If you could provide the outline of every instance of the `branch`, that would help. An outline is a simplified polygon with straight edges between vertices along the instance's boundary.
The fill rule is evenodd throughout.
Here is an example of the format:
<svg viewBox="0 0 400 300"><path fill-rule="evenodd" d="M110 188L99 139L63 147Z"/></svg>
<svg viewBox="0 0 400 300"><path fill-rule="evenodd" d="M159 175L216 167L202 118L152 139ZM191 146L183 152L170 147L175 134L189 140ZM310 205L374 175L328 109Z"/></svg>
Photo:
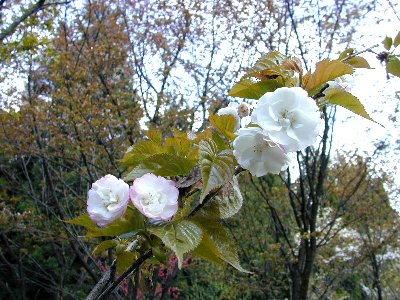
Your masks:
<svg viewBox="0 0 400 300"><path fill-rule="evenodd" d="M297 41L298 41L300 53L306 70L308 70L307 60L305 58L305 54L303 50L303 46L299 35L294 17L294 12L292 11L292 7L290 2L289 0L285 0L290 18L291 19L292 27L295 33Z"/></svg>
<svg viewBox="0 0 400 300"><path fill-rule="evenodd" d="M15 32L16 28L25 20L32 15L43 9L46 0L39 0L36 4L32 5L29 9L25 11L25 13L12 23L4 30L0 33L0 42L3 42L4 39Z"/></svg>
<svg viewBox="0 0 400 300"><path fill-rule="evenodd" d="M371 46L365 49L351 54L347 56L340 61L345 62L348 60L361 54L366 52L370 52L376 54L372 49L377 47L380 45L378 44Z"/></svg>
<svg viewBox="0 0 400 300"><path fill-rule="evenodd" d="M107 299L107 296L111 294L114 290L114 289L118 287L121 282L128 277L133 273L136 272L141 265L145 260L149 258L153 255L151 250L148 250L147 252L137 259L135 263L133 264L114 281L112 282L110 286L108 286L101 294L99 293L103 290L99 290L95 287L101 286L104 288L102 285L99 285L100 282L96 285L92 291L86 299L87 300L96 300ZM96 290L98 291L94 292L95 288ZM100 280L101 282L103 278Z"/></svg>
<svg viewBox="0 0 400 300"><path fill-rule="evenodd" d="M311 97L315 100L316 100L325 96L325 94L323 93L329 86L329 85L327 82L320 90L318 93Z"/></svg>
<svg viewBox="0 0 400 300"><path fill-rule="evenodd" d="M116 269L116 260L114 260L109 269L106 271L98 282L87 297L86 300L92 300L97 299L98 296L105 288L110 282L114 278Z"/></svg>

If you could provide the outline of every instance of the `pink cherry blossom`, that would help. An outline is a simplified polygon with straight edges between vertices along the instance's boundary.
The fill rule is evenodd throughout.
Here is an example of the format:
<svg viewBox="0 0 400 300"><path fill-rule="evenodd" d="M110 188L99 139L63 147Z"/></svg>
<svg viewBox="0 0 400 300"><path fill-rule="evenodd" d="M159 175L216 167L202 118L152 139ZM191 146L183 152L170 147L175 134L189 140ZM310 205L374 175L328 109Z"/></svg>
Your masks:
<svg viewBox="0 0 400 300"><path fill-rule="evenodd" d="M175 182L171 180L168 180L160 176L157 176L151 173L147 173L141 177L136 179L130 189L130 199L138 210L152 221L166 221L172 218L176 213L178 209L178 199L179 191L175 186Z"/></svg>

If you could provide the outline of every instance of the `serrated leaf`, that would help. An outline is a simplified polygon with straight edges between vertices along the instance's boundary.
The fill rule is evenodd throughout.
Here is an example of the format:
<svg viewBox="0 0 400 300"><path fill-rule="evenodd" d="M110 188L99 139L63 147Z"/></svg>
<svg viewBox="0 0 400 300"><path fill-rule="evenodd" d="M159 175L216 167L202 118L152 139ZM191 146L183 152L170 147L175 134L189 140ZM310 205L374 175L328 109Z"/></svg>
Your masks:
<svg viewBox="0 0 400 300"><path fill-rule="evenodd" d="M302 65L301 60L300 60L296 57L290 57L292 58L288 58L282 61L281 66L282 68L295 71L301 74L303 73Z"/></svg>
<svg viewBox="0 0 400 300"><path fill-rule="evenodd" d="M331 88L333 89L329 89L324 92L325 96L325 97L329 102L329 103L338 105L343 107L351 111L356 114L361 116L367 119L375 122L369 115L364 108L364 107L359 100L355 96L348 92L339 88Z"/></svg>
<svg viewBox="0 0 400 300"><path fill-rule="evenodd" d="M353 57L344 61L345 63L349 64L354 68L370 68L370 66L366 59L360 56L357 56Z"/></svg>
<svg viewBox="0 0 400 300"><path fill-rule="evenodd" d="M171 154L165 153L160 154L156 154L148 158L142 165L147 169L152 169L151 173L153 173L156 175L165 177L170 176L187 175L196 164L198 162L195 160L191 160L178 156Z"/></svg>
<svg viewBox="0 0 400 300"><path fill-rule="evenodd" d="M133 181L138 178L148 173L150 173L154 170L150 168L146 168L146 166L142 164L140 164L135 167L127 174L122 178L124 182L129 182Z"/></svg>
<svg viewBox="0 0 400 300"><path fill-rule="evenodd" d="M391 47L393 43L393 41L391 37L385 37L385 38L382 42L386 50L389 50Z"/></svg>
<svg viewBox="0 0 400 300"><path fill-rule="evenodd" d="M233 115L215 115L211 112L209 112L209 121L212 127L214 127L218 132L224 136L229 140L232 140L236 138L236 136L234 132L235 128L236 121Z"/></svg>
<svg viewBox="0 0 400 300"><path fill-rule="evenodd" d="M390 55L388 59L387 66L387 70L389 73L398 77L400 77L400 60L396 57L394 55Z"/></svg>
<svg viewBox="0 0 400 300"><path fill-rule="evenodd" d="M85 227L85 228L90 229L98 229L98 227L90 218L87 212L86 214L83 214L70 220L64 221L67 223Z"/></svg>
<svg viewBox="0 0 400 300"><path fill-rule="evenodd" d="M173 251L176 255L178 259L178 267L181 268L184 254L196 248L200 243L202 239L202 230L194 223L190 221L184 220L179 220L160 227L152 227L148 228L149 231L161 239L165 245Z"/></svg>
<svg viewBox="0 0 400 300"><path fill-rule="evenodd" d="M339 58L338 56L338 60L342 60L349 56L353 54L355 50L354 48L349 48L340 53Z"/></svg>
<svg viewBox="0 0 400 300"><path fill-rule="evenodd" d="M157 262L165 265L167 265L167 255L165 247L163 244L162 240L157 237L152 237L150 241L151 245L152 252L154 257L155 258L159 261Z"/></svg>
<svg viewBox="0 0 400 300"><path fill-rule="evenodd" d="M254 99L258 100L262 96L266 93L275 91L276 89L284 86L281 80L274 79L259 81L255 82L247 78L243 78L234 85L231 89L228 94L230 96L243 98Z"/></svg>
<svg viewBox="0 0 400 300"><path fill-rule="evenodd" d="M135 208L128 206L128 208L123 216L111 223L104 227L98 227L90 218L88 214L84 214L78 217L65 222L85 227L87 230L86 236L89 237L112 236L118 236L130 232L137 230L142 230L144 227L144 218L142 214Z"/></svg>
<svg viewBox="0 0 400 300"><path fill-rule="evenodd" d="M161 144L162 142L162 134L160 130L156 129L151 129L144 132L145 134L149 139L150 140L157 144Z"/></svg>
<svg viewBox="0 0 400 300"><path fill-rule="evenodd" d="M200 258L207 260L217 265L221 265L222 266L224 261L220 258L221 255L217 248L215 244L206 233L198 247L196 247L193 251L193 255Z"/></svg>
<svg viewBox="0 0 400 300"><path fill-rule="evenodd" d="M351 74L353 72L353 68L349 65L345 63L338 60L330 60L326 59L317 63L315 71L312 74L308 73L303 77L302 86L304 89L308 91L309 95L316 93L321 86L329 81L333 80L339 77L347 74Z"/></svg>
<svg viewBox="0 0 400 300"><path fill-rule="evenodd" d="M116 269L119 274L123 273L137 258L137 256L136 252L123 252L116 256Z"/></svg>
<svg viewBox="0 0 400 300"><path fill-rule="evenodd" d="M393 42L394 47L397 47L400 43L400 31L399 31L396 36Z"/></svg>
<svg viewBox="0 0 400 300"><path fill-rule="evenodd" d="M188 137L188 133L186 132L179 131L178 129L174 128L172 128L172 132L174 137L182 138L186 138Z"/></svg>
<svg viewBox="0 0 400 300"><path fill-rule="evenodd" d="M211 139L215 142L217 146L219 151L224 151L222 150L230 149L230 145L225 142L224 140L218 133L214 132L213 131Z"/></svg>
<svg viewBox="0 0 400 300"><path fill-rule="evenodd" d="M243 268L240 264L239 258L234 241L232 237L229 233L219 222L205 218L200 217L196 217L192 220L203 230L203 232L205 243L201 246L213 252L213 255L207 255L211 258L215 260L215 256L219 258L241 272L251 273ZM206 258L207 254L200 249L197 253L201 255Z"/></svg>
<svg viewBox="0 0 400 300"><path fill-rule="evenodd" d="M115 247L117 244L118 243L114 240L105 240L96 246L92 252L93 255L95 255L99 254L104 251L111 248Z"/></svg>
<svg viewBox="0 0 400 300"><path fill-rule="evenodd" d="M167 149L167 153L171 154L175 154L180 156L185 157L190 149L193 142L186 137L170 137L165 140L165 144L164 145Z"/></svg>
<svg viewBox="0 0 400 300"><path fill-rule="evenodd" d="M231 180L233 176L234 172L235 163L235 159L231 150L224 150L220 152L217 145L214 141L210 140L204 140L200 142L199 149L199 159L203 181L203 189L200 198L200 202L213 190L222 186L227 182Z"/></svg>
<svg viewBox="0 0 400 300"><path fill-rule="evenodd" d="M196 164L198 159L188 159L174 154L164 153L159 153L147 157L143 159L142 163L134 167L123 179L125 181L132 181L142 176L147 173L152 173L156 175L165 177L172 176L176 176L180 175L183 176L189 173ZM191 156L197 157L197 153Z"/></svg>
<svg viewBox="0 0 400 300"><path fill-rule="evenodd" d="M120 161L123 166L133 168L140 164L150 156L159 153L165 153L166 149L159 144L151 140L144 140L136 143L129 152L125 153L123 157Z"/></svg>
<svg viewBox="0 0 400 300"><path fill-rule="evenodd" d="M200 142L201 141L207 139L211 139L213 134L213 130L212 132L211 128L206 128L206 129L202 131L199 133L197 133L193 141L194 143L198 145Z"/></svg>
<svg viewBox="0 0 400 300"><path fill-rule="evenodd" d="M269 77L279 76L283 76L283 69L279 66L283 61L289 59L277 51L270 51L270 52L262 56L256 61L255 65L246 72L244 78L249 77L255 77L261 79L272 79Z"/></svg>
<svg viewBox="0 0 400 300"><path fill-rule="evenodd" d="M209 203L207 203L203 209L203 215L213 218L223 218L221 219L229 218L236 214L241 208L243 203L243 199L236 176L233 176L232 181L225 184L220 193L213 198Z"/></svg>

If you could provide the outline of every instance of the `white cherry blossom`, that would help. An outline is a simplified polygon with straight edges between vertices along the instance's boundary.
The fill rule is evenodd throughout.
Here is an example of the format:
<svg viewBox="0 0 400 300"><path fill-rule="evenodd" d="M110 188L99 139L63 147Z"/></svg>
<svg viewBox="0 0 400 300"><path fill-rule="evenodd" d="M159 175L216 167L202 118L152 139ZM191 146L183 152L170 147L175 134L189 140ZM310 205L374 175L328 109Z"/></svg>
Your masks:
<svg viewBox="0 0 400 300"><path fill-rule="evenodd" d="M171 180L168 180L160 176L157 176L151 173L147 173L141 177L136 179L130 189L130 199L138 210L152 221L166 221L172 218L176 213L178 209L178 199L179 191L175 186L175 182Z"/></svg>
<svg viewBox="0 0 400 300"><path fill-rule="evenodd" d="M92 188L88 191L87 210L90 217L94 223L101 227L105 226L120 217L125 213L129 200L129 185L122 180L115 177L115 176L108 174L92 184Z"/></svg>
<svg viewBox="0 0 400 300"><path fill-rule="evenodd" d="M273 142L282 146L286 152L301 150L315 143L316 139L319 134L321 122L320 114L317 106L314 100L308 96L306 91L299 87L294 87L290 88L284 87L276 90L277 91L267 93L260 98L255 109L252 114L252 122L260 126L268 135Z"/></svg>
<svg viewBox="0 0 400 300"><path fill-rule="evenodd" d="M261 128L257 127L250 127L239 129L237 133L238 135L233 144L233 153L236 158L239 165L245 169L249 170L251 174L258 177L263 176L269 173L277 174L288 167L289 158L279 146L268 140L268 136L266 136Z"/></svg>

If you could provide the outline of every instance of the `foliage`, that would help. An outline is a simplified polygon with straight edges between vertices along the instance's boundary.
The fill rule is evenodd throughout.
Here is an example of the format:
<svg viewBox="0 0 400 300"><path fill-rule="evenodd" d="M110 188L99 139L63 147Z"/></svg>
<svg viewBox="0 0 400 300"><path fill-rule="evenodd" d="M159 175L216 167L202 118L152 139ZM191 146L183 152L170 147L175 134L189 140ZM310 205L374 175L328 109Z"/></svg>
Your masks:
<svg viewBox="0 0 400 300"><path fill-rule="evenodd" d="M351 33L358 15L350 16L353 3L343 3L342 7L332 6L322 7L319 15L337 16L314 21L315 14L309 11L298 21L291 4L269 1L257 4L247 0L236 7L229 1L183 1L173 2L89 1L79 10L67 5L65 11L45 10L26 19L1 47L1 63L11 72L26 74L26 88L23 93L6 91L16 102L2 102L0 139L2 158L1 169L1 239L5 246L1 251L2 270L13 273L8 279L4 274L1 296L15 298L32 298L38 288L36 296L42 298L83 298L106 270L105 265L112 269L114 257L116 272L120 275L150 250L152 255L142 265L135 278L126 282L126 292L118 288L115 297L142 289L143 294L163 296L146 289L156 270L171 252L177 255L180 267L193 256L194 265L204 269L204 273L194 269L195 274L214 274L214 266L200 264L200 257L224 267L230 266L245 273L235 276L225 271L218 273L210 293L195 291L180 281L183 297L241 297L251 299L295 297L290 291L296 277L313 277L312 273L303 272L299 263L319 232L308 225L311 206L326 198L323 194L314 193L316 173L325 174L324 149L308 149L298 155L302 174L297 182L291 182L289 173L265 177L254 183L247 176L239 186L236 175L240 171L232 151L232 142L236 137L232 116L217 116L216 110L227 103L226 94L236 97L256 99L281 87L301 86L317 101L326 120L331 120L325 104L340 105L370 120L358 99L346 91L323 88L331 81L358 68L368 68L369 64L353 49L346 49L338 59L320 61L312 72L308 70L306 57L315 60L312 53L305 54L301 41L294 53L303 60L273 51L261 56L234 85L242 69L243 53L248 53L250 63L258 56L256 44L283 51L293 34L284 28L290 26L295 31L300 24L318 24L320 39L332 40L338 36L338 24ZM130 205L123 217L102 229L96 226L86 214L73 218L84 210L87 188L100 176L111 172L129 183L148 172L174 180L179 190L179 211L170 222L152 223ZM396 55L391 51L386 60L388 72L397 76ZM292 209L293 194L307 210ZM385 43L389 50L398 45L397 37ZM253 11L266 11L255 15L250 27L247 16ZM199 277L194 286L204 285L204 277ZM139 127L145 123L149 130L143 133ZM356 7L362 12L368 1ZM247 198L243 201L242 192L245 187ZM231 50L225 51L229 38ZM172 282L163 282L167 290ZM298 226L299 217L306 221ZM52 33L42 35L44 28ZM86 227L86 234L77 226ZM316 206L317 216L322 207Z"/></svg>

